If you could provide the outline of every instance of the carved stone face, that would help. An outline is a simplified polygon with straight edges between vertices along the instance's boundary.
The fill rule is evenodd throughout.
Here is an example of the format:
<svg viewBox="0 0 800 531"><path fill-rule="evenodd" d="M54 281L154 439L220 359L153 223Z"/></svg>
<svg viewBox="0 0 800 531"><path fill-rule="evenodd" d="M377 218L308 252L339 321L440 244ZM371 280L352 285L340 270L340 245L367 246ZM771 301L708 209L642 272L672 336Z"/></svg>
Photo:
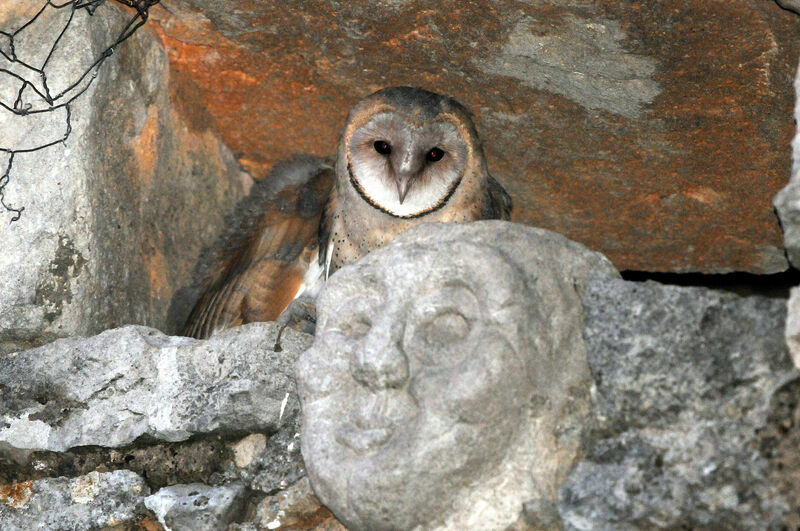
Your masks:
<svg viewBox="0 0 800 531"><path fill-rule="evenodd" d="M410 249L389 248L331 276L318 303L319 319L315 344L301 357L297 367L298 387L304 411L303 453L315 490L322 500L350 528L408 528L433 522L445 515L460 490L483 480L503 459L533 395L527 363L536 347L527 339L526 324L532 297L520 273L495 249L464 242L446 242L433 247L416 244Z"/></svg>

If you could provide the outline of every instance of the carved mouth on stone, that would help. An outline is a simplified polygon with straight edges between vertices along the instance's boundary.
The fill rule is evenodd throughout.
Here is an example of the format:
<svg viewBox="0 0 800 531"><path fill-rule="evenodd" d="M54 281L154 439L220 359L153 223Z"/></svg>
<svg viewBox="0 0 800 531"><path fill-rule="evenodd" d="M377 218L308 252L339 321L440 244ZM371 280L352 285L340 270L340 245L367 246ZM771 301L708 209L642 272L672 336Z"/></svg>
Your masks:
<svg viewBox="0 0 800 531"><path fill-rule="evenodd" d="M338 442L350 448L358 453L362 453L382 447L390 440L394 432L394 427L388 419L384 418L376 418L368 421L365 419L360 419L356 422L346 422L336 431L336 438Z"/></svg>
<svg viewBox="0 0 800 531"><path fill-rule="evenodd" d="M395 431L396 424L387 414L395 402L390 399L390 392L386 391L368 395L363 403L352 412L349 420L343 423L336 432L336 439L342 444L359 453L363 453L384 446L392 437Z"/></svg>

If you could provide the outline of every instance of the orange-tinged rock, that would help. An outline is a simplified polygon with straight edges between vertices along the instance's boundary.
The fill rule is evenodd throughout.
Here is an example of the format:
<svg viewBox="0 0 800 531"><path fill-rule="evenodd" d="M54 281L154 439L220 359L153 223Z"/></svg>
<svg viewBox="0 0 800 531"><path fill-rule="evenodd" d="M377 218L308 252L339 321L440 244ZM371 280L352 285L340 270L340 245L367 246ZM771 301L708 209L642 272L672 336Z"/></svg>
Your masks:
<svg viewBox="0 0 800 531"><path fill-rule="evenodd" d="M291 531L307 530L328 531L343 531L347 530L336 518L331 511L321 504L312 491L308 478L304 477L292 486L274 495L263 499L256 510L257 517L254 523L260 528Z"/></svg>
<svg viewBox="0 0 800 531"><path fill-rule="evenodd" d="M27 505L33 493L33 481L26 481L24 482L14 483L0 486L0 502L1 502L15 509L19 509Z"/></svg>
<svg viewBox="0 0 800 531"><path fill-rule="evenodd" d="M175 104L195 127L216 130L252 175L261 178L276 161L295 151L331 155L349 107L369 92L390 85L416 85L454 96L474 112L492 171L515 198L514 220L559 231L607 254L620 269L721 272L736 270L767 273L785 269L779 223L769 202L789 178L789 141L793 132L791 81L799 48L796 36L800 19L771 2L728 1L596 2L569 0L539 2L446 0L435 5L414 1L282 3L249 0L221 3L181 0L153 9L153 27L169 50Z"/></svg>

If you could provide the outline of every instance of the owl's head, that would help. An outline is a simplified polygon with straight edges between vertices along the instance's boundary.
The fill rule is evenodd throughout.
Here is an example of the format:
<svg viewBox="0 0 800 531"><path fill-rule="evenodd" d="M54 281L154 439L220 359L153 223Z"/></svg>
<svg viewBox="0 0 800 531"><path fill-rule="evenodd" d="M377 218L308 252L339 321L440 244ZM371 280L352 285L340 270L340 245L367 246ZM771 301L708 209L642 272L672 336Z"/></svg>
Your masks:
<svg viewBox="0 0 800 531"><path fill-rule="evenodd" d="M363 99L350 112L340 146L339 161L348 181L362 198L373 206L392 216L407 218L420 216L440 208L452 196L468 169L473 168L480 169L485 163L475 128L467 110L453 99L418 88L408 87L391 87L379 91Z"/></svg>

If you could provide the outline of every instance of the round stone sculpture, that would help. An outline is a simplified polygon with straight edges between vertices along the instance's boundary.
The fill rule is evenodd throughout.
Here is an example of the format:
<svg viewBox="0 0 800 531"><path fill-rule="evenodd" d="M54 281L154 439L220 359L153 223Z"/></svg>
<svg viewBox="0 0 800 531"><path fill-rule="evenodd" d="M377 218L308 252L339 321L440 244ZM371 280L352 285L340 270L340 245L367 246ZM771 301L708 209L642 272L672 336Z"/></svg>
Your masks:
<svg viewBox="0 0 800 531"><path fill-rule="evenodd" d="M519 519L525 501L550 508L557 484L575 454L580 425L588 408L588 374L581 336L580 300L577 289L587 274L617 275L612 266L600 255L552 233L504 222L483 222L466 225L427 225L406 233L392 243L330 277L318 301L318 323L316 341L297 363L298 388L303 408L302 450L313 488L319 497L349 529L460 528L500 528ZM556 425L566 428L567 436L557 434Z"/></svg>

